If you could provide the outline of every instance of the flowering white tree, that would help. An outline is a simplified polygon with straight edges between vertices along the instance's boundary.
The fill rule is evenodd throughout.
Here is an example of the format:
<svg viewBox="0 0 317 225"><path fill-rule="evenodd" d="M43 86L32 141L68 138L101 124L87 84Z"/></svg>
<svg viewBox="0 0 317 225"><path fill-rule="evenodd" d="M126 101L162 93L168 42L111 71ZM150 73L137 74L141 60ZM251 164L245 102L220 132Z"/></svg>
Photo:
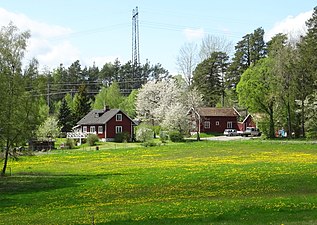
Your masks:
<svg viewBox="0 0 317 225"><path fill-rule="evenodd" d="M38 139L43 140L48 140L52 138L54 139L55 138L60 134L61 129L58 125L58 120L54 117L48 117L39 127L36 133Z"/></svg>
<svg viewBox="0 0 317 225"><path fill-rule="evenodd" d="M201 106L202 102L202 98L196 89L191 89L186 85L181 85L182 82L177 82L173 79L156 82L149 82L142 87L139 91L137 98L136 105L136 109L139 119L152 125L161 125L165 128L169 130L175 130L179 131L183 133L188 130L188 114L189 110L193 108L196 109Z"/></svg>
<svg viewBox="0 0 317 225"><path fill-rule="evenodd" d="M161 123L165 117L167 110L169 106L177 102L179 93L180 93L178 88L173 80L168 81L164 80L156 82L151 81L142 86L142 87L139 91L137 98L136 105L136 109L138 116L138 118L144 121L148 122L153 125Z"/></svg>
<svg viewBox="0 0 317 225"><path fill-rule="evenodd" d="M165 116L165 117L162 123L162 127L168 130L169 131L173 131L173 130L181 132L179 133L184 133L189 130L189 122L187 114L188 110L186 108L182 103L179 102L175 104L170 106L167 110L168 112Z"/></svg>
<svg viewBox="0 0 317 225"><path fill-rule="evenodd" d="M150 129L150 128L143 126L142 126L138 128L136 132L136 140L142 142L146 142L151 140L152 138L153 140L153 130Z"/></svg>
<svg viewBox="0 0 317 225"><path fill-rule="evenodd" d="M174 80L170 80L168 81L161 81L161 93L160 100L158 106L154 111L154 113L156 117L160 123L164 120L166 116L169 112L169 108L173 105L179 102L181 93L180 89L176 84Z"/></svg>
<svg viewBox="0 0 317 225"><path fill-rule="evenodd" d="M161 94L162 84L161 82L156 83L153 81L151 81L142 86L142 87L139 91L138 96L137 94L136 107L137 117L141 120L145 122L149 122L150 124L154 125L157 120L156 116L155 111L159 105L162 93Z"/></svg>

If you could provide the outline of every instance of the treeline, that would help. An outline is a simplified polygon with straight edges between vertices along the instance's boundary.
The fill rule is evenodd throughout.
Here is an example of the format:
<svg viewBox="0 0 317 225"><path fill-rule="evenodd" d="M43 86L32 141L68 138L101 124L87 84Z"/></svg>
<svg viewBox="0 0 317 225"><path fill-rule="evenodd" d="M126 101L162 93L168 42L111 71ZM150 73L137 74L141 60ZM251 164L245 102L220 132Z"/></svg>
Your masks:
<svg viewBox="0 0 317 225"><path fill-rule="evenodd" d="M51 113L55 112L59 109L57 106L67 93L73 96L77 93L81 85L85 85L86 91L91 97L99 93L99 90L103 87L110 87L111 84L116 83L118 84L122 94L129 95L132 91L132 90L140 88L143 84L150 80L159 80L168 78L170 76L167 70L163 68L160 64L152 65L148 62L143 65L132 66L130 61L122 65L118 59L113 63L106 63L100 70L96 65L82 67L78 60L74 62L66 69L62 64L57 68L50 71L39 72L39 66L37 60L31 60L29 67L25 69L24 76L28 81L27 89L35 96L41 96L47 100Z"/></svg>
<svg viewBox="0 0 317 225"><path fill-rule="evenodd" d="M245 108L254 115L259 122L259 125L268 137L274 137L276 130L285 129L290 137L305 137L305 136L317 138L317 119L316 121L317 98L317 7L316 7L311 18L306 23L307 29L307 33L294 42L294 40L289 40L286 34L277 34L268 42L264 42L264 29L258 28L252 33L246 35L236 44L234 56L231 60L225 51L214 51L197 65L193 71L192 81L191 85L195 87L203 94L203 98L205 105L210 106L227 107L232 106Z"/></svg>

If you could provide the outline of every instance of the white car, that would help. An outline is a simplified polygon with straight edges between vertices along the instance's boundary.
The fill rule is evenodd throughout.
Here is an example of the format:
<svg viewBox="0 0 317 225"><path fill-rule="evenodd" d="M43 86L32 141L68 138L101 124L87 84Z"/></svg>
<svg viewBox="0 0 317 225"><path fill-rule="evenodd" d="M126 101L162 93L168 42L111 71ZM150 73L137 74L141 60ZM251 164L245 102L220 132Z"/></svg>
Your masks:
<svg viewBox="0 0 317 225"><path fill-rule="evenodd" d="M237 136L238 134L237 130L235 129L225 129L224 131L224 135L227 136Z"/></svg>

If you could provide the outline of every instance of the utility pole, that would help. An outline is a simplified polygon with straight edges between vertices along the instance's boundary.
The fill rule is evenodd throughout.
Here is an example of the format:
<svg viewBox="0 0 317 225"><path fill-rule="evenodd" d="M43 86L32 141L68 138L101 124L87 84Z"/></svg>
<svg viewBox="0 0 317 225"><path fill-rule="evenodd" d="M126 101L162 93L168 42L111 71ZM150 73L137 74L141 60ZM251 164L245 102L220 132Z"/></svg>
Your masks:
<svg viewBox="0 0 317 225"><path fill-rule="evenodd" d="M47 104L49 108L48 113L50 113L50 82L48 79L47 88Z"/></svg>
<svg viewBox="0 0 317 225"><path fill-rule="evenodd" d="M49 71L48 75L47 84L47 100L48 110L49 108L48 113L49 116L51 112L50 103L50 99L51 91L50 93L51 84L50 86L51 78L51 74Z"/></svg>

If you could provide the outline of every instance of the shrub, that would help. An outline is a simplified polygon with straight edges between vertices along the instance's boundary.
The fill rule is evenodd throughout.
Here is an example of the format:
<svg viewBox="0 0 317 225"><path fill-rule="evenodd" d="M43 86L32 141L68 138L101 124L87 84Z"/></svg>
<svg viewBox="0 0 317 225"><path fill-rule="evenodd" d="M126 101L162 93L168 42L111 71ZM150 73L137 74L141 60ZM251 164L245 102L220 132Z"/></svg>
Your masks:
<svg viewBox="0 0 317 225"><path fill-rule="evenodd" d="M306 132L306 138L309 140L316 140L317 138L317 131L315 130L310 130Z"/></svg>
<svg viewBox="0 0 317 225"><path fill-rule="evenodd" d="M142 146L147 147L152 147L157 145L154 141L150 140L152 141L147 141L142 143Z"/></svg>
<svg viewBox="0 0 317 225"><path fill-rule="evenodd" d="M166 142L168 139L168 133L165 131L160 131L160 140L162 143L166 143Z"/></svg>
<svg viewBox="0 0 317 225"><path fill-rule="evenodd" d="M153 130L149 128L144 126L140 126L140 128L139 126L136 132L136 140L141 142L145 142L149 141L153 139Z"/></svg>
<svg viewBox="0 0 317 225"><path fill-rule="evenodd" d="M66 145L65 143L66 147L66 148L71 149L72 149L76 146L75 145L74 139L67 138L66 141Z"/></svg>
<svg viewBox="0 0 317 225"><path fill-rule="evenodd" d="M176 131L172 131L174 132L170 132L169 137L172 142L182 142L184 141L184 137L183 136L180 132Z"/></svg>
<svg viewBox="0 0 317 225"><path fill-rule="evenodd" d="M161 130L161 126L151 126L150 128L152 129L154 133L153 136L157 137L155 136L158 135L159 135Z"/></svg>
<svg viewBox="0 0 317 225"><path fill-rule="evenodd" d="M130 134L128 132L125 132L121 133L117 133L115 136L115 142L120 143L124 142L128 142L130 138Z"/></svg>
<svg viewBox="0 0 317 225"><path fill-rule="evenodd" d="M93 146L97 144L96 143L99 141L99 137L95 134L89 134L87 137L87 142L89 146Z"/></svg>

